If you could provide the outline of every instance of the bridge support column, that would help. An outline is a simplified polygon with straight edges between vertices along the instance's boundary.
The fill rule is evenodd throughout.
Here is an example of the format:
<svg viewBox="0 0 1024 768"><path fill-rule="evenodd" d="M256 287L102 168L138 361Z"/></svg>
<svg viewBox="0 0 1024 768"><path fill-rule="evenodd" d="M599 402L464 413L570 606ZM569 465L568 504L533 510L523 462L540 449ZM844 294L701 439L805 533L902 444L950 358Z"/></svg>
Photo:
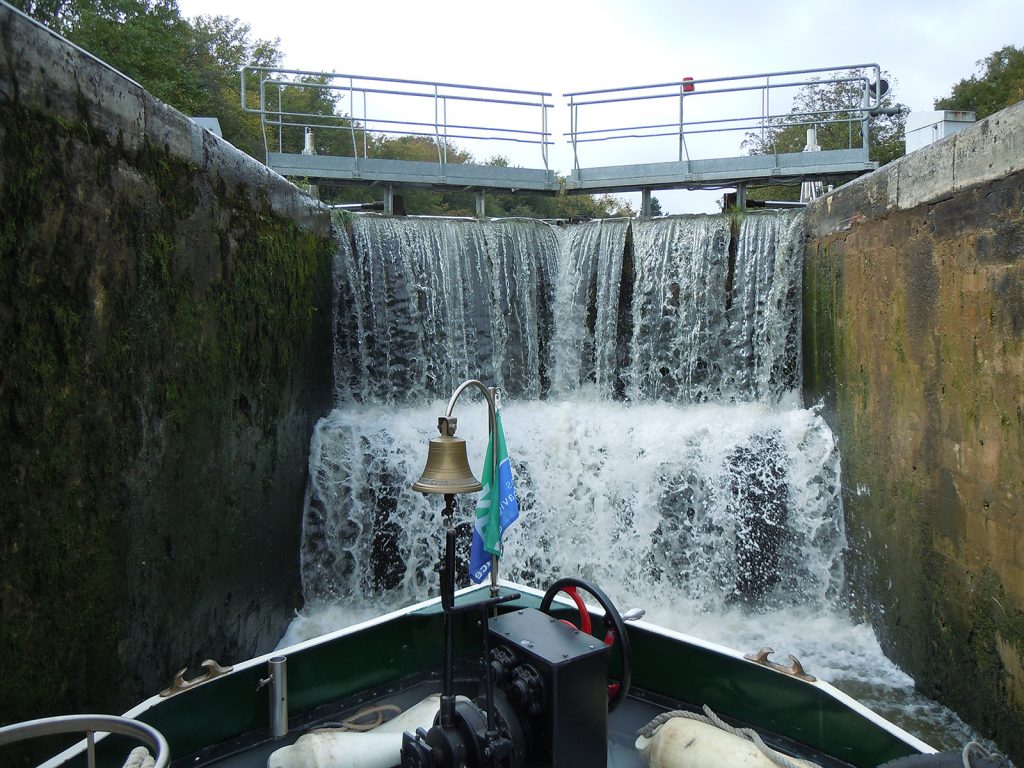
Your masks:
<svg viewBox="0 0 1024 768"><path fill-rule="evenodd" d="M485 208L485 191L481 189L476 191L476 216L478 219L482 219L486 217Z"/></svg>
<svg viewBox="0 0 1024 768"><path fill-rule="evenodd" d="M652 206L652 193L650 189L642 189L641 208L641 217L648 218L651 216Z"/></svg>
<svg viewBox="0 0 1024 768"><path fill-rule="evenodd" d="M394 189L392 185L387 185L384 189L384 214L390 216L394 215Z"/></svg>
<svg viewBox="0 0 1024 768"><path fill-rule="evenodd" d="M737 185L736 202L736 208L739 210L745 210L747 207L747 190L745 184L742 183Z"/></svg>

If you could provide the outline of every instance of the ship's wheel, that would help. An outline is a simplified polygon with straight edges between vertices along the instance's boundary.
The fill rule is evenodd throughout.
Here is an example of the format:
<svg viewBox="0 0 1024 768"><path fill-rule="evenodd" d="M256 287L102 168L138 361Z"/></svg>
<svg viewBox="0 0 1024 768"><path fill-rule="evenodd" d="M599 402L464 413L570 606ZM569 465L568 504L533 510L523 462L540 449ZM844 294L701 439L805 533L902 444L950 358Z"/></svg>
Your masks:
<svg viewBox="0 0 1024 768"><path fill-rule="evenodd" d="M579 630L593 635L618 651L619 663L619 679L610 679L608 687L609 694L608 711L612 711L623 701L629 690L631 679L631 653L629 640L624 621L612 602L602 590L587 580L573 577L566 577L553 582L544 595L539 610L551 614L551 607L555 596L560 592L565 592L574 602L580 615ZM591 617L582 598L577 593L580 588L594 597L605 613L604 634L595 634Z"/></svg>

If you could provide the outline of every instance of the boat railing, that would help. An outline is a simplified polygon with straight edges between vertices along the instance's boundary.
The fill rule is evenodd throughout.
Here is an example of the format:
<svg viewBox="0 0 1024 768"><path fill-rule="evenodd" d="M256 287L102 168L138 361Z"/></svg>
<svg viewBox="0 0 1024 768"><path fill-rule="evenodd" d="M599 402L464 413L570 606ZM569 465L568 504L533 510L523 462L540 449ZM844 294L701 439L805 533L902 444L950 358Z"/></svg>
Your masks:
<svg viewBox="0 0 1024 768"><path fill-rule="evenodd" d="M164 736L150 725L133 719L109 715L87 715L57 716L33 720L0 727L0 746L35 738L73 733L86 733L87 768L96 768L95 746L98 734L112 733L132 737L149 745L154 751L154 768L166 768L169 761L169 746Z"/></svg>

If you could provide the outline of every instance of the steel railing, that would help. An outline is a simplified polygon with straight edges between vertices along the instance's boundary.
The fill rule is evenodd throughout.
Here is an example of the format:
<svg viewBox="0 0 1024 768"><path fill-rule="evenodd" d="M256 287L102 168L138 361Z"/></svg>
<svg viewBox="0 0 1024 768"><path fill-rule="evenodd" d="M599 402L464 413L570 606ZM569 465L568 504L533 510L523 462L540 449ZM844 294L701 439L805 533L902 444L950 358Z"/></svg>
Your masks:
<svg viewBox="0 0 1024 768"><path fill-rule="evenodd" d="M539 146L545 171L549 165L549 148L552 144L548 116L552 94L543 92L267 67L244 67L241 71L241 98L243 111L259 114L264 128L265 150L270 154L269 131L276 134L277 152L283 152L285 131L290 129L344 131L349 134L353 157L367 157L370 150L369 134L429 137L437 144L438 164L446 165L449 141L453 139L523 143ZM303 93L326 96L330 103L348 99L348 110L342 114L287 109L285 104ZM483 107L509 107L514 113L518 128L486 122L492 118ZM478 118L453 122L447 117L451 105L469 108ZM433 118L412 115L423 106L433 107ZM395 110L388 110L379 104L372 110L369 103L394 100Z"/></svg>
<svg viewBox="0 0 1024 768"><path fill-rule="evenodd" d="M87 768L95 768L96 761L95 754L96 733L113 733L133 737L149 745L155 751L153 768L166 768L169 761L169 746L164 736L150 725L128 718L109 715L66 715L28 721L0 727L0 747L28 739L71 733L86 733Z"/></svg>
<svg viewBox="0 0 1024 768"><path fill-rule="evenodd" d="M811 127L844 122L850 126L849 146L853 146L853 126L859 124L860 147L868 148L868 118L880 108L886 87L877 64L856 65L700 79L687 78L676 82L566 93L570 115L570 130L562 135L571 142L574 168L579 171L579 144L626 139L643 139L672 136L678 138L678 161L690 160L686 139L689 135L732 132L757 133L763 141L770 130L796 125ZM633 125L581 127L581 111L595 111L599 107L635 105L640 102L654 102L660 119ZM686 121L686 106L696 100L726 94L758 96L759 110L726 117ZM831 88L847 95L846 102L816 111L784 111L772 105L789 105L801 89Z"/></svg>

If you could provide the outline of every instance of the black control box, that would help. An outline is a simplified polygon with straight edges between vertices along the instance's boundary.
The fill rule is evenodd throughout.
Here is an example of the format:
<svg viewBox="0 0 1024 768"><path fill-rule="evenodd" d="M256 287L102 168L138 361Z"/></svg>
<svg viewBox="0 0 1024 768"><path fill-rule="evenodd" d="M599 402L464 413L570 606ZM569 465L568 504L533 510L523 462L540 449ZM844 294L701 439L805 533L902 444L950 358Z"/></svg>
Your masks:
<svg viewBox="0 0 1024 768"><path fill-rule="evenodd" d="M607 762L608 703L607 648L603 642L537 610L526 608L491 619L489 623L493 658L501 659L496 682L528 723L530 747L527 766L606 768Z"/></svg>

